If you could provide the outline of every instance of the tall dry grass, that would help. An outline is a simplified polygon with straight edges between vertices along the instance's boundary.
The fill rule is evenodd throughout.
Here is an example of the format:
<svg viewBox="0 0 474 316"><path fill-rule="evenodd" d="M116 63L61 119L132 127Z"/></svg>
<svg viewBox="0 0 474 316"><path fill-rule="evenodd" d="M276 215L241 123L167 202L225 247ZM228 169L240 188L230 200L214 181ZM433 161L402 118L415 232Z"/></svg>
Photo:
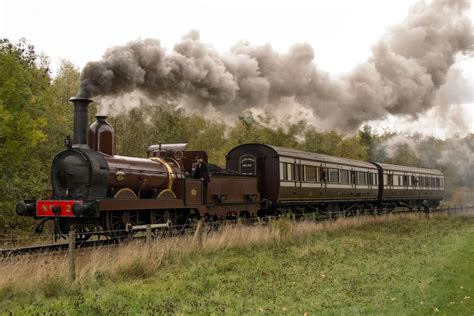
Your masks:
<svg viewBox="0 0 474 316"><path fill-rule="evenodd" d="M241 247L258 244L262 246L283 240L289 240L317 232L326 231L333 231L375 223L399 220L400 218L417 219L424 218L424 214L390 214L376 217L371 216L366 217L341 218L334 221L315 222L305 221L293 223L288 219L282 219L273 221L271 226L254 226L232 225L225 226L216 231L206 227L202 236L182 236L157 240L149 244L139 241L116 247L105 247L93 249L78 250L76 261L76 280L73 285L68 283L68 259L67 254L45 254L37 256L25 256L6 259L0 262L0 295L14 295L20 293L42 293L46 296L53 296L73 288L89 286L103 282L145 278L151 276L164 265L177 264L186 256L233 247Z"/></svg>

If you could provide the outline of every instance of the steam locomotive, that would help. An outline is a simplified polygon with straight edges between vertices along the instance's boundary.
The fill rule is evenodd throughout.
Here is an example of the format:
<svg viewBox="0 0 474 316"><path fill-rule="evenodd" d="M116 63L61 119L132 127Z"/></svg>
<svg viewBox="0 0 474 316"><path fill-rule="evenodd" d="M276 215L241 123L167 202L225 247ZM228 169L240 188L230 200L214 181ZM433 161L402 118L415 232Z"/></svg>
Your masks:
<svg viewBox="0 0 474 316"><path fill-rule="evenodd" d="M111 236L119 236L130 227L145 224L161 224L186 225L202 217L207 221L255 217L291 212L298 214L308 212L332 213L343 211L355 213L363 209L370 209L377 212L383 209L392 210L398 206L420 208L427 203L436 208L443 196L444 182L443 174L436 170L360 161L288 149L262 144L246 144L235 147L227 155L226 169L212 168L208 180L190 176L196 155L207 161L207 152L187 150L185 144L167 144L151 145L148 149L148 158L118 156L114 152L114 130L104 116L96 116L96 121L88 129L88 105L93 101L77 97L70 100L74 106L74 122L73 139L66 142L66 148L53 159L51 170L52 195L49 199L27 200L17 202L16 211L19 216L29 216L44 221L53 220L58 233L66 233L73 228L86 240L90 235L86 232L99 230Z"/></svg>

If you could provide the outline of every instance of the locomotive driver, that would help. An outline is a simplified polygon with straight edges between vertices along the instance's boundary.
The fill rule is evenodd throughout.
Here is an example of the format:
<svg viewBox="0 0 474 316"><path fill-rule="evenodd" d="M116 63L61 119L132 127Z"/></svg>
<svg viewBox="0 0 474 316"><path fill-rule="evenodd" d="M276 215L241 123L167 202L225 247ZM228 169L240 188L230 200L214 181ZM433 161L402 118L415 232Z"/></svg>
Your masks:
<svg viewBox="0 0 474 316"><path fill-rule="evenodd" d="M204 161L203 156L202 154L197 154L196 157L196 161L193 165L191 174L193 178L202 180L206 183L210 181L210 180L207 163Z"/></svg>
<svg viewBox="0 0 474 316"><path fill-rule="evenodd" d="M196 157L196 162L194 163L193 164L191 173L191 177L197 179L201 179L202 182L203 180L203 194L204 200L203 198L205 205L207 202L207 185L210 180L209 174L208 167L207 163L204 161L203 156L202 154L197 154Z"/></svg>

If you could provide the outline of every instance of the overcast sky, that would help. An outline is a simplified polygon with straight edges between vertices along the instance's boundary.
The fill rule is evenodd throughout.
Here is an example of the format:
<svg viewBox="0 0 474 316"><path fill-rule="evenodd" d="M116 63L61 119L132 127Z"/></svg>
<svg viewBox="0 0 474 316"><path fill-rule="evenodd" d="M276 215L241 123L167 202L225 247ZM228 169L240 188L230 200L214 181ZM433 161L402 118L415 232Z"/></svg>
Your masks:
<svg viewBox="0 0 474 316"><path fill-rule="evenodd" d="M238 41L244 40L256 45L269 43L277 50L283 52L296 42L308 42L314 49L316 66L335 75L350 71L355 65L366 60L371 54L371 47L390 26L402 21L415 1L411 0L382 1L372 0L357 0L305 1L299 0L259 1L255 0L221 1L83 1L17 1L0 0L0 35L15 42L23 36L39 50L49 56L54 70L61 59L69 60L79 67L83 67L89 60L98 60L107 48L139 38L151 37L160 39L165 47L170 49L185 34L194 29L200 32L202 40L223 53ZM466 79L474 83L474 61L466 59L456 66L461 68ZM470 123L470 131L474 132L473 104L462 106ZM418 121L414 123L404 122L407 131L430 123L429 114L424 119L429 122ZM392 118L373 124L378 127L393 127L401 120ZM438 137L446 134L440 121L438 128L430 132ZM472 8L470 15L473 20Z"/></svg>

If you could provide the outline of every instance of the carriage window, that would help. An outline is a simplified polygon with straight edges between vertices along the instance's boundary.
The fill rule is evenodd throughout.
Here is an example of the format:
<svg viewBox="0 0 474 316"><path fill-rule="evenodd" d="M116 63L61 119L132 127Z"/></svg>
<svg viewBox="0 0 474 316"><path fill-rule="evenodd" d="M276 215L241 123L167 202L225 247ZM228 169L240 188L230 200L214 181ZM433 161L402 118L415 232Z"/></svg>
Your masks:
<svg viewBox="0 0 474 316"><path fill-rule="evenodd" d="M367 176L368 178L368 183L372 185L377 185L377 174L372 172L368 172Z"/></svg>
<svg viewBox="0 0 474 316"><path fill-rule="evenodd" d="M302 181L304 178L303 170L303 166L299 164L294 164L294 177L295 181Z"/></svg>
<svg viewBox="0 0 474 316"><path fill-rule="evenodd" d="M393 184L394 186L398 186L399 184L399 179L398 175L393 175Z"/></svg>
<svg viewBox="0 0 474 316"><path fill-rule="evenodd" d="M294 164L288 163L287 166L287 176L286 180L292 181L293 179Z"/></svg>
<svg viewBox="0 0 474 316"><path fill-rule="evenodd" d="M322 168L318 167L315 167L316 173L316 182L320 182L321 171L319 170Z"/></svg>
<svg viewBox="0 0 474 316"><path fill-rule="evenodd" d="M403 178L403 185L405 186L409 186L409 177L406 175L404 175Z"/></svg>
<svg viewBox="0 0 474 316"><path fill-rule="evenodd" d="M358 171L357 173L358 177L358 184L366 185L367 183L367 173Z"/></svg>
<svg viewBox="0 0 474 316"><path fill-rule="evenodd" d="M418 180L417 176L412 176L412 185L416 187L417 185L418 187Z"/></svg>
<svg viewBox="0 0 474 316"><path fill-rule="evenodd" d="M305 181L310 182L316 182L316 167L310 166L305 166Z"/></svg>
<svg viewBox="0 0 474 316"><path fill-rule="evenodd" d="M330 168L329 171L329 182L332 183L337 183L339 182L339 178L338 171L337 169Z"/></svg>
<svg viewBox="0 0 474 316"><path fill-rule="evenodd" d="M393 186L393 174L388 174L388 179L387 184L391 186Z"/></svg>
<svg viewBox="0 0 474 316"><path fill-rule="evenodd" d="M284 180L288 180L288 163L281 163L281 172L280 179Z"/></svg>
<svg viewBox="0 0 474 316"><path fill-rule="evenodd" d="M350 177L349 176L349 170L340 170L340 182L344 184L349 184Z"/></svg>

